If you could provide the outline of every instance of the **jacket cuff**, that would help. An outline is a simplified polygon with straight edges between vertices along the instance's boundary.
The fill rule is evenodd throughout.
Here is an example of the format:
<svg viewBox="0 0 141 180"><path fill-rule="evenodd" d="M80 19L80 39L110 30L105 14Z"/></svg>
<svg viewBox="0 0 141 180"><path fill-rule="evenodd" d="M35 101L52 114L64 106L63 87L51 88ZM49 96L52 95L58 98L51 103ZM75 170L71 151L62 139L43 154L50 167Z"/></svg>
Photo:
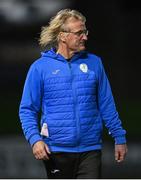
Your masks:
<svg viewBox="0 0 141 180"><path fill-rule="evenodd" d="M120 137L115 137L115 144L125 144L126 142L126 137L124 136L118 136Z"/></svg>
<svg viewBox="0 0 141 180"><path fill-rule="evenodd" d="M29 142L32 147L37 141L42 141L42 139L40 135L36 134L34 134L31 138L30 136Z"/></svg>

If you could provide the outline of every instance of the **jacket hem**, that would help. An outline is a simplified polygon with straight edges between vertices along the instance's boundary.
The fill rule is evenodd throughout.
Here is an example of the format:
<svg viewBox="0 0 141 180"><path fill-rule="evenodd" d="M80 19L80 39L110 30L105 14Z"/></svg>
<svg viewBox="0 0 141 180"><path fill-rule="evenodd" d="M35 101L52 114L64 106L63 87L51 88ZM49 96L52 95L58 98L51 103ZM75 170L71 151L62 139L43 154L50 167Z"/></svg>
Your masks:
<svg viewBox="0 0 141 180"><path fill-rule="evenodd" d="M100 144L96 144L98 145L81 146L83 145L72 147L68 147L64 146L66 147L60 146L52 146L54 145L49 146L51 152L69 152L74 153L72 152L76 153L89 151L96 150L101 150L102 149L102 145Z"/></svg>

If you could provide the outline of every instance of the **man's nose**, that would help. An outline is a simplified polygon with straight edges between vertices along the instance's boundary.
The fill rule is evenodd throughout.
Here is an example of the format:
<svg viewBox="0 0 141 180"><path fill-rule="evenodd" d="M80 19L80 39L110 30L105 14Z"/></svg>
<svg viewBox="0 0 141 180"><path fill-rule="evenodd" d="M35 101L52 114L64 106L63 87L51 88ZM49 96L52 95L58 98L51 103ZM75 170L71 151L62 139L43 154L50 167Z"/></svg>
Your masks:
<svg viewBox="0 0 141 180"><path fill-rule="evenodd" d="M87 35L84 33L82 37L83 40L87 40L88 39L88 35Z"/></svg>

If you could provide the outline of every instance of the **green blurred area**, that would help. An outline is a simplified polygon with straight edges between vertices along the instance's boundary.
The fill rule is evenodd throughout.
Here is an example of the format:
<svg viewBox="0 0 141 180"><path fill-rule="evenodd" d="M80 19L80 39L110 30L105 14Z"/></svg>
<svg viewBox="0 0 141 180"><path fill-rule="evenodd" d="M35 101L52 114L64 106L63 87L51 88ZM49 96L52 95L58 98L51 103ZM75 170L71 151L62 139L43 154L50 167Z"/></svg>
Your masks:
<svg viewBox="0 0 141 180"><path fill-rule="evenodd" d="M0 133L1 135L5 134L6 135L13 134L17 134L22 132L21 129L21 125L19 119L18 114L20 99L21 97L20 96L16 94L10 95L7 94L2 97L1 96L2 102L0 105L1 113L1 120Z"/></svg>
<svg viewBox="0 0 141 180"><path fill-rule="evenodd" d="M0 133L1 135L18 134L22 134L21 125L20 123L18 114L20 101L21 99L21 94L6 94L8 95L4 96L1 98L2 102L0 105L1 113L1 118ZM122 119L122 124L124 128L127 132L127 137L138 137L141 133L140 128L141 130L141 112L140 114L141 108L141 102L133 101L127 101L123 102L117 103L121 105L118 107L118 111L120 116L121 121ZM105 128L103 135L107 137L108 135L108 133L106 129Z"/></svg>

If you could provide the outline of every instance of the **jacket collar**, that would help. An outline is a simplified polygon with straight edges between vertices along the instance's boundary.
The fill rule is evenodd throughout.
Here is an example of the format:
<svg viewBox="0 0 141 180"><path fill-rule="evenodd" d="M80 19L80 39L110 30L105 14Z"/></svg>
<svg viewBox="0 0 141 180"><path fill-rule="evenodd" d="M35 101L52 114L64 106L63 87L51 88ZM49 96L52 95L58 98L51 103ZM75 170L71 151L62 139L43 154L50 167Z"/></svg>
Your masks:
<svg viewBox="0 0 141 180"><path fill-rule="evenodd" d="M49 57L53 59L56 59L57 60L66 62L68 60L66 59L60 54L56 54L56 49L54 48L49 49L51 50L47 50L43 52L41 52L42 57ZM86 54L86 51L80 51L82 52L78 52L74 54L70 60L70 62L74 61L80 58L81 57L86 56L87 52Z"/></svg>

